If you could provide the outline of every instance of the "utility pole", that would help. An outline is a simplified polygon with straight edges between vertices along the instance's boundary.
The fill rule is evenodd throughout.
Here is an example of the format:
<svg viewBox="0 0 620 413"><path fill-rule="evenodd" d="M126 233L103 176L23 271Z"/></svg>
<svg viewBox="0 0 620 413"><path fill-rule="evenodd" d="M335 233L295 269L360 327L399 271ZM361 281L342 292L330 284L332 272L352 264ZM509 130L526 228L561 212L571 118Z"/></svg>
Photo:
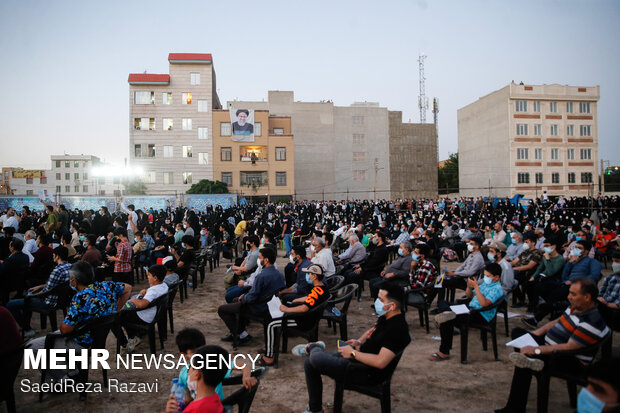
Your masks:
<svg viewBox="0 0 620 413"><path fill-rule="evenodd" d="M378 172L379 168L378 167L378 158L375 157L374 160L374 172L375 170L374 177L374 198L373 198L376 202L377 198L377 188Z"/></svg>
<svg viewBox="0 0 620 413"><path fill-rule="evenodd" d="M420 123L426 123L426 112L428 107L428 103L425 94L425 84L424 65L424 61L427 56L423 53L421 53L418 58L419 68L419 99L418 103L420 111Z"/></svg>
<svg viewBox="0 0 620 413"><path fill-rule="evenodd" d="M604 195L605 191L604 174L604 161L602 158L600 161L600 183L601 183L600 187L601 195Z"/></svg>

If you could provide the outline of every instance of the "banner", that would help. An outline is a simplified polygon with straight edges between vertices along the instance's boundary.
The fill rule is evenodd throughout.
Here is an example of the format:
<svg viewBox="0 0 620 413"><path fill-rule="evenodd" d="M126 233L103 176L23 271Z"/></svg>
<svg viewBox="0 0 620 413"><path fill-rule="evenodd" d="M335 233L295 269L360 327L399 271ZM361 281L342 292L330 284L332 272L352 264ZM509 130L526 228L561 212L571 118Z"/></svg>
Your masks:
<svg viewBox="0 0 620 413"><path fill-rule="evenodd" d="M45 177L45 170L16 170L12 171L12 178L40 178Z"/></svg>
<svg viewBox="0 0 620 413"><path fill-rule="evenodd" d="M244 109L236 109L232 107L229 109L232 126L231 140L237 142L254 142L254 110Z"/></svg>

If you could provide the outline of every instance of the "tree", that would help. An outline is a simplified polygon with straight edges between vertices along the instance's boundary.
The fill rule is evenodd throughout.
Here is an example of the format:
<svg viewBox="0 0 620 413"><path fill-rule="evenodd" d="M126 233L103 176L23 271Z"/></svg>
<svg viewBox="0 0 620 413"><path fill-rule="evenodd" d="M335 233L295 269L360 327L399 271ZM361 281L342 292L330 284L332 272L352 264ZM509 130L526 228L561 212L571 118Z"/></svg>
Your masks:
<svg viewBox="0 0 620 413"><path fill-rule="evenodd" d="M229 193L227 184L223 182L219 181L213 181L204 179L193 185L185 192L188 194L225 194Z"/></svg>
<svg viewBox="0 0 620 413"><path fill-rule="evenodd" d="M123 194L130 195L146 195L146 185L141 180L131 179L133 180L125 179L124 178L123 182L125 189Z"/></svg>
<svg viewBox="0 0 620 413"><path fill-rule="evenodd" d="M450 153L448 158L438 170L438 187L440 195L458 191L459 190L458 159L458 152L456 153Z"/></svg>

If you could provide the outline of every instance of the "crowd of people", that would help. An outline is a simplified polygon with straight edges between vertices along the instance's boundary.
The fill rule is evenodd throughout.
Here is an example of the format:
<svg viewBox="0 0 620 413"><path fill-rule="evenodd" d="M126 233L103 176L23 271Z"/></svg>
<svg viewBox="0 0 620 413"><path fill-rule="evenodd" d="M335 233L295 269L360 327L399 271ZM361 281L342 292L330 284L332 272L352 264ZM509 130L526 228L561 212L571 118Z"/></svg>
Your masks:
<svg viewBox="0 0 620 413"><path fill-rule="evenodd" d="M439 326L441 341L438 351L428 357L436 362L449 360L454 332L472 319L486 324L495 317L499 300L512 301L512 308L524 308L531 316L523 318L524 328L513 331L515 339L529 330L539 346L526 347L510 356L516 367L507 405L501 412L524 411L531 375L557 359L548 357L554 350L573 350L599 344L620 321L620 197L550 199L546 196L523 204L478 198L390 201L291 202L287 204L251 204L224 209L217 206L198 211L176 208L158 211L120 203L117 212L102 207L97 211L68 210L62 205L43 203L39 211L7 209L0 217L0 301L20 328L6 328L28 339L38 334L29 323L33 312L57 307L62 296L59 289L64 283L73 290L60 332L66 335L89 321L119 312L121 321L113 328L123 354L132 353L141 341L135 324L151 324L156 313L152 303L180 282L189 283L188 274L203 250L235 260L222 279L225 290L217 313L229 332L221 341L244 345L254 340L245 327L251 317L264 321L264 347L258 366L273 366L276 331L284 327L282 318L273 317L268 302L277 296L288 327L309 329L311 314L324 307L332 296L325 282L338 273L346 284L369 285L374 319L369 320L370 327L359 339L343 342L337 353L326 353L323 341L294 347L293 354L307 357L304 367L308 392L308 412L322 412L322 374L340 380L350 376L362 383L378 380L388 365L398 359L412 339L403 313L406 301L420 299L436 305L432 311ZM182 402L171 397L165 409L173 411L193 400L184 411L223 411L215 390L223 375L191 369L182 373L179 382L186 384L187 396ZM184 330L176 337L180 352L188 357L197 352L226 350L206 345L198 330ZM56 339L55 348L79 348L93 344L88 334ZM133 291L135 266L146 268L148 289ZM599 370L587 370L582 361L570 362L570 368L600 378ZM463 303L473 312L469 318L455 312L453 305ZM602 400L585 387L579 402ZM28 341L30 348L44 348L45 336ZM456 270L442 269L442 262L459 261ZM288 262L280 269L276 260L281 250ZM71 371L54 371L56 379L71 377ZM244 386L253 386L250 372L244 371ZM612 273L602 280L602 266L611 265ZM465 298L456 303L454 290L464 290ZM617 393L617 382L610 383Z"/></svg>

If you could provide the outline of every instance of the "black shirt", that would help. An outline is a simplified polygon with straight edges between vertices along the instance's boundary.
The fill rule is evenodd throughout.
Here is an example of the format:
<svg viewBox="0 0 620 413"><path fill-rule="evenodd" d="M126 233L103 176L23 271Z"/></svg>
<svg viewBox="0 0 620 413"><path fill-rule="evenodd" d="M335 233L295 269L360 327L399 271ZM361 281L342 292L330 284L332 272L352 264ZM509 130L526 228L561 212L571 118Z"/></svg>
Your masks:
<svg viewBox="0 0 620 413"><path fill-rule="evenodd" d="M291 234L292 230L293 220L291 216L292 215L284 215L281 221L282 229L286 224L286 229L282 232L285 234Z"/></svg>
<svg viewBox="0 0 620 413"><path fill-rule="evenodd" d="M312 288L301 305L307 306L309 311L319 306L330 298L330 293L325 285L317 285ZM313 327L317 319L322 316L322 312L316 312L311 315L303 316L304 312L301 317L295 319L299 327L303 330L307 330Z"/></svg>

